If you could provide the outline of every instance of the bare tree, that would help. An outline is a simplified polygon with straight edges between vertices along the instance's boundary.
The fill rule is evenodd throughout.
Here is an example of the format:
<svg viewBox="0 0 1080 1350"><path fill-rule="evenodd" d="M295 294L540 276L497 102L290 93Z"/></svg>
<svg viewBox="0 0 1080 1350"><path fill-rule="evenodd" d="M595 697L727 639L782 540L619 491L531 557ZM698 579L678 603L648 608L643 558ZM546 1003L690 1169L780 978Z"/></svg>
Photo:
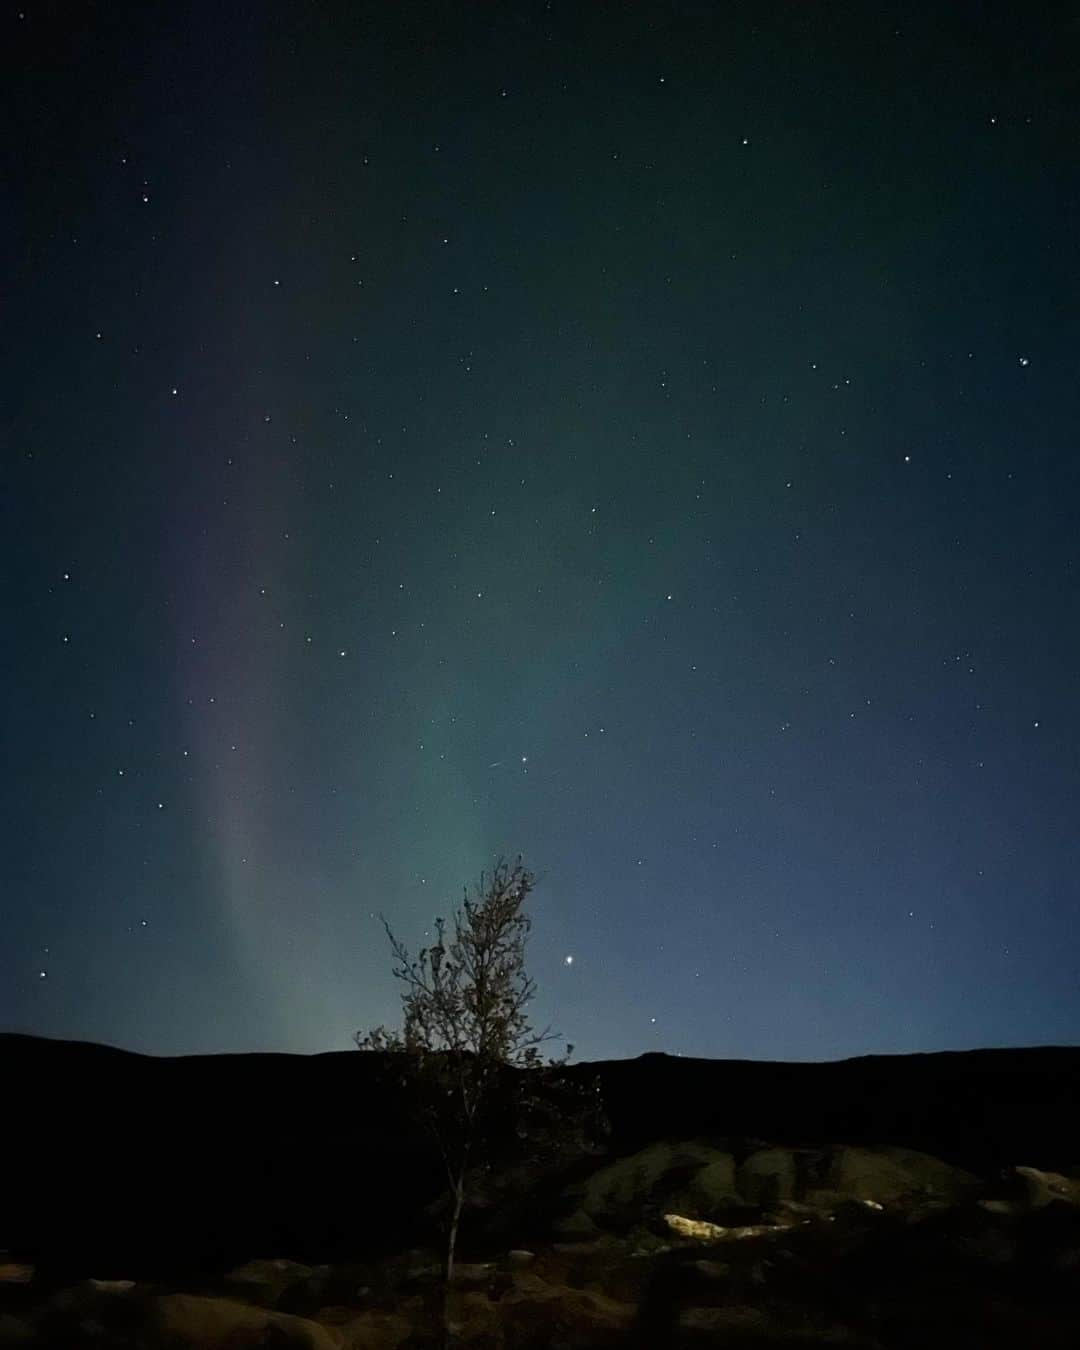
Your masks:
<svg viewBox="0 0 1080 1350"><path fill-rule="evenodd" d="M502 859L489 876L482 874L474 897L465 887L463 905L453 915L450 933L442 917L435 920L435 941L414 959L382 917L395 961L394 976L406 986L402 998L404 1020L400 1032L381 1027L355 1035L360 1049L396 1053L442 1156L450 1200L444 1279L448 1289L454 1273L455 1252L472 1169L508 1077L514 1078L519 1141L529 1134L530 1108L536 1107L535 1094L520 1090L535 1074L512 1072L564 1066L574 1047L568 1046L566 1056L545 1061L541 1055L541 1045L558 1038L550 1029L534 1032L525 1009L535 993L535 982L525 973L525 946L532 922L522 907L536 883L519 858L511 865ZM530 1111L550 1129L552 1112Z"/></svg>

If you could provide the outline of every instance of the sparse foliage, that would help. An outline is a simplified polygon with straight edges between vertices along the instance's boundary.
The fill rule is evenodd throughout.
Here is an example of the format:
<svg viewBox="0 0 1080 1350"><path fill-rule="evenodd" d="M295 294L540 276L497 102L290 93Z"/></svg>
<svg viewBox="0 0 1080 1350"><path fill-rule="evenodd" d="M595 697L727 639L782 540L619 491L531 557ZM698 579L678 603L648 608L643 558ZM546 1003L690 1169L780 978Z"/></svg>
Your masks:
<svg viewBox="0 0 1080 1350"><path fill-rule="evenodd" d="M474 896L466 888L461 909L454 912L449 932L443 918L435 919L435 942L413 957L383 918L395 963L393 973L402 983L403 1026L399 1031L381 1026L355 1037L359 1049L399 1055L403 1083L413 1092L442 1157L451 1202L445 1265L446 1286L452 1279L459 1226L470 1180L488 1168L496 1124L511 1115L519 1153L539 1144L557 1152L574 1128L574 1114L553 1110L540 1091L541 1070L565 1066L574 1047L568 1045L564 1057L544 1060L540 1047L558 1038L550 1029L534 1032L526 1010L536 988L525 967L525 947L532 922L523 907L536 882L519 857L513 864L500 859L489 876L482 875Z"/></svg>

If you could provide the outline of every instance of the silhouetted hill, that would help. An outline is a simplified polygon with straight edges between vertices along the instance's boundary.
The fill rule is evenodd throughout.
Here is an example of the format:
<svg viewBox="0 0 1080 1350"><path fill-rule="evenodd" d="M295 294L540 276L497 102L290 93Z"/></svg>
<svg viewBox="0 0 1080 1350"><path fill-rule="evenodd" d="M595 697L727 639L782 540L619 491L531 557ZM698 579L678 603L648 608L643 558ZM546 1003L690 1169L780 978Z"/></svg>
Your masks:
<svg viewBox="0 0 1080 1350"><path fill-rule="evenodd" d="M710 1133L808 1145L838 1142L906 1145L980 1171L1005 1166L1030 1155L1047 1167L1074 1163L1080 1151L1076 1132L1080 1119L1080 1047L1037 1047L861 1057L822 1064L693 1059L656 1054L587 1066L600 1075L620 1152L658 1137Z"/></svg>
<svg viewBox="0 0 1080 1350"><path fill-rule="evenodd" d="M314 1260L378 1254L415 1239L422 1205L439 1185L439 1173L425 1137L395 1089L386 1057L351 1050L317 1055L241 1054L156 1058L98 1045L0 1033L4 1194L0 1215L0 1246L18 1257L103 1275L217 1267L260 1253ZM658 1139L706 1136L797 1145L835 1143L904 1145L982 1173L1017 1162L1055 1170L1080 1162L1080 1048L1049 1047L861 1058L822 1064L705 1060L658 1055L573 1066L570 1077L598 1075L612 1123L611 1152L625 1153Z"/></svg>

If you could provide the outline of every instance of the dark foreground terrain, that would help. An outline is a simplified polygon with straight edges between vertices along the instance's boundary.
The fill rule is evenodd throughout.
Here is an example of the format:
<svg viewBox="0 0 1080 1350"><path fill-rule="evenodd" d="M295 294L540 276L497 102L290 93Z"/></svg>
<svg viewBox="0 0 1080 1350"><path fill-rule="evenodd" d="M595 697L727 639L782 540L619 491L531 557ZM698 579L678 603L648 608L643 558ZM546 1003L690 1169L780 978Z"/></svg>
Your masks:
<svg viewBox="0 0 1080 1350"><path fill-rule="evenodd" d="M1051 1347L1080 1346L1080 1050L1034 1049L866 1059L821 1065L694 1061L651 1056L574 1070L599 1075L613 1126L606 1153L488 1178L469 1213L450 1311L459 1344L481 1350L607 1347ZM99 1047L0 1036L0 1079L5 1085L0 1251L0 1347L286 1347L403 1350L434 1344L439 1317L437 1178L425 1142L389 1089L378 1059L353 1052L320 1056L224 1056L154 1059Z"/></svg>

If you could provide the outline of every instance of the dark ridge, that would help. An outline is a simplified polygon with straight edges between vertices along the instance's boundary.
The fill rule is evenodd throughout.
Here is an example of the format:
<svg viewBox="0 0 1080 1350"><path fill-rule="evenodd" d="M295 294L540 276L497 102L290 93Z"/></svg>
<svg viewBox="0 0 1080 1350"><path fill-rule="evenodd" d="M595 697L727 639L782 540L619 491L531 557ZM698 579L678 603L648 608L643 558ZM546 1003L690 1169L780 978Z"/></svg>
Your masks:
<svg viewBox="0 0 1080 1350"><path fill-rule="evenodd" d="M5 1198L0 1211L0 1247L17 1257L105 1277L214 1270L260 1253L319 1261L374 1256L415 1242L421 1208L441 1182L429 1144L395 1088L387 1057L352 1050L308 1056L264 1053L155 1057L101 1045L0 1033ZM864 1057L822 1064L691 1059L659 1054L573 1066L566 1075L599 1078L612 1125L611 1151L628 1152L657 1139L700 1135L792 1145L889 1144L920 1149L984 1175L1018 1163L1059 1171L1080 1161L1080 1047L1040 1047Z"/></svg>

